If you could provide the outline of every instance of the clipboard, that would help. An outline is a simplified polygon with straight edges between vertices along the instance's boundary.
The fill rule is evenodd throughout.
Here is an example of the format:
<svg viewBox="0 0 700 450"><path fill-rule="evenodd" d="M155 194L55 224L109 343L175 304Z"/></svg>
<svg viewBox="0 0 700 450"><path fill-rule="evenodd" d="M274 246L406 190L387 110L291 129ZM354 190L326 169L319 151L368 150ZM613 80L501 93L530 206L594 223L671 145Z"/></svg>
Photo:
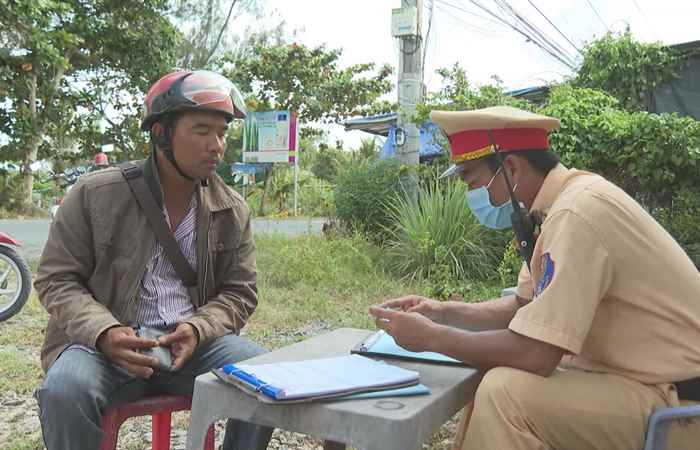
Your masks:
<svg viewBox="0 0 700 450"><path fill-rule="evenodd" d="M404 349L397 344L392 336L388 334L383 330L379 330L368 337L356 345L350 353L370 356L431 363L467 367L463 362L442 354L433 352L415 352Z"/></svg>

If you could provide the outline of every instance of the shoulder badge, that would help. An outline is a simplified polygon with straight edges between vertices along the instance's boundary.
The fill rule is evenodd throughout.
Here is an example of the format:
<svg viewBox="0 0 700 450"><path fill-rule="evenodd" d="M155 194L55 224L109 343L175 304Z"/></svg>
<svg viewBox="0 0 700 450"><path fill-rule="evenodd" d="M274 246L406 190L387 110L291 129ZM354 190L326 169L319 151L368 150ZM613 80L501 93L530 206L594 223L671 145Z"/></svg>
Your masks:
<svg viewBox="0 0 700 450"><path fill-rule="evenodd" d="M534 296L537 297L546 289L552 280L554 276L555 270L555 265L549 253L544 253L541 258L540 261L541 276L535 288Z"/></svg>

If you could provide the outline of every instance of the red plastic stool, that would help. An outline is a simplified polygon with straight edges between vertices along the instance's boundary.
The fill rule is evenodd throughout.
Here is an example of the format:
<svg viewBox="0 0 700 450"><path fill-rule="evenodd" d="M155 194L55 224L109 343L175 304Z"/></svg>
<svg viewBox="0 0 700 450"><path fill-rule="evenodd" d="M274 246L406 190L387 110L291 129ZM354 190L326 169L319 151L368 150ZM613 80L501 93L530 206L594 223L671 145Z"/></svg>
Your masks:
<svg viewBox="0 0 700 450"><path fill-rule="evenodd" d="M152 450L170 450L171 412L190 410L191 406L191 396L162 395L148 397L118 406L110 410L102 419L103 436L99 450L116 450L119 429L123 422L128 418L148 415L152 415ZM214 450L214 426L212 425L208 431L205 443L205 450Z"/></svg>

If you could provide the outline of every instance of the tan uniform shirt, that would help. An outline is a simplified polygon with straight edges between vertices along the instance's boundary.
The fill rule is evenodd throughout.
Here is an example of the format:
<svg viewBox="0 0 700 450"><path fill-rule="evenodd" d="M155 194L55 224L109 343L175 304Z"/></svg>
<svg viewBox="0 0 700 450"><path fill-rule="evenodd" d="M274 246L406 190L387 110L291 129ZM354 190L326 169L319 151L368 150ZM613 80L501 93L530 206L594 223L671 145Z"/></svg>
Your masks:
<svg viewBox="0 0 700 450"><path fill-rule="evenodd" d="M509 327L512 331L563 348L572 355L566 365L588 370L620 374L647 383L673 382L700 376L700 274L679 245L640 205L619 188L597 175L559 165L548 174L531 208L547 213L534 249L531 279L524 267L519 278L518 295L532 301L518 310Z"/></svg>

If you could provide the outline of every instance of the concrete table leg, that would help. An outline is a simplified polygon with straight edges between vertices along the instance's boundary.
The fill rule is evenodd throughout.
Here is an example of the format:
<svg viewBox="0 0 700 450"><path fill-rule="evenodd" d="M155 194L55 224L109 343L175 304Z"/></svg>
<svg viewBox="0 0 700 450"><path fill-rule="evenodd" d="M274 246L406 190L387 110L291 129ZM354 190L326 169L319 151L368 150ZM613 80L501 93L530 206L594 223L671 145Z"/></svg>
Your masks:
<svg viewBox="0 0 700 450"><path fill-rule="evenodd" d="M213 414L207 411L207 404L203 397L207 396L193 396L190 418L190 422L187 435L187 441L186 448L199 450L204 448L205 440L209 428L219 417L218 412Z"/></svg>

